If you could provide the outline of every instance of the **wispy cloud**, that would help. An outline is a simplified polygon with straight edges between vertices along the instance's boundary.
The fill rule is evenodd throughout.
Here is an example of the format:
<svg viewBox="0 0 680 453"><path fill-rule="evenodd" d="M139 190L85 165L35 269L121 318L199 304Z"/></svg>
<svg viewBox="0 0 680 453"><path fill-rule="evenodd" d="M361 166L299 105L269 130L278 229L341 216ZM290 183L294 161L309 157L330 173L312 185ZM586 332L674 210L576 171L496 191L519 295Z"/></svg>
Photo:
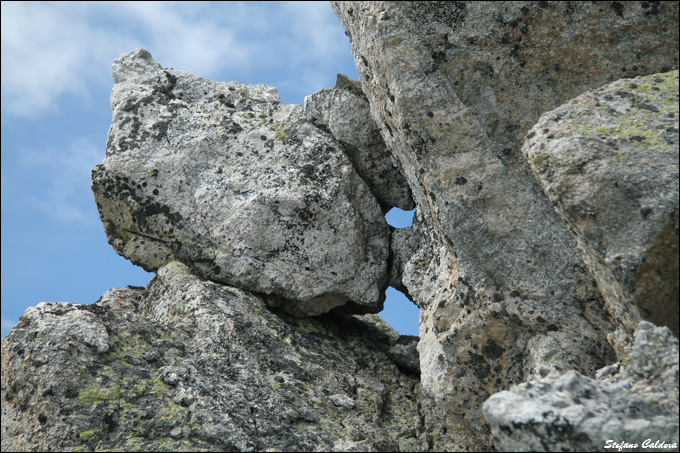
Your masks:
<svg viewBox="0 0 680 453"><path fill-rule="evenodd" d="M86 96L86 88L95 79L101 79L107 75L98 68L106 67L109 57L106 50L124 43L125 37L116 36L92 25L92 6L75 7L71 4L32 2L2 2L1 58L2 62L2 104L3 114L24 117L35 117L45 111L56 110L56 99L65 92Z"/></svg>
<svg viewBox="0 0 680 453"><path fill-rule="evenodd" d="M280 72L282 61L288 69L281 74L281 83L292 86L301 81L315 90L323 87L317 85L328 78L319 76L335 63L339 55L348 53L345 37L327 2L193 2L2 2L2 102L3 116L34 117L46 111L56 111L59 97L66 93L87 97L93 83L110 84L110 67L115 57L140 45L147 47L161 64L208 77L224 70L265 67L272 61Z"/></svg>

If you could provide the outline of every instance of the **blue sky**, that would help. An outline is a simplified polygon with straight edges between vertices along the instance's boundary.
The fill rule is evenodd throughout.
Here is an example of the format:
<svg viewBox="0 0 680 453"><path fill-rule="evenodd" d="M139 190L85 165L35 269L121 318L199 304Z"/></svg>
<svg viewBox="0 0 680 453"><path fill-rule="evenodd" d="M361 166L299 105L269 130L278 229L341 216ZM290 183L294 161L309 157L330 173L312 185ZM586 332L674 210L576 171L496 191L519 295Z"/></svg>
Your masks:
<svg viewBox="0 0 680 453"><path fill-rule="evenodd" d="M193 2L2 2L1 221L1 273L2 337L6 335L27 307L43 301L94 303L107 289L129 285L146 286L152 275L116 254L107 242L90 189L90 170L103 159L111 114L109 99L112 86L111 66L116 56L144 46L162 66L184 70L213 80L233 80L247 84L262 83L278 88L282 101L302 104L305 96L334 85L338 71L358 80L349 41L327 2ZM417 335L417 308L395 291L390 291L382 316L403 334ZM395 226L408 226L412 214L392 214L388 220Z"/></svg>

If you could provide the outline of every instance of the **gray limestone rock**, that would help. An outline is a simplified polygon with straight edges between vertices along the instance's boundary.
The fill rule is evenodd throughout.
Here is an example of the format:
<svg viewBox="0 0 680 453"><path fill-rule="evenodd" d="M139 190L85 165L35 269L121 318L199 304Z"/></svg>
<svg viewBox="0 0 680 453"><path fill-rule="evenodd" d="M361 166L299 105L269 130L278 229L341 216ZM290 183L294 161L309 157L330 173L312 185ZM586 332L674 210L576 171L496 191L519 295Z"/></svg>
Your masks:
<svg viewBox="0 0 680 453"><path fill-rule="evenodd" d="M385 325L372 321L374 315L341 317L327 315L305 319L272 313L258 296L242 290L198 278L178 261L162 267L146 288L116 288L91 305L44 303L28 310L8 336L2 339L2 451L435 451L491 448L464 428L460 420L441 411L430 398L421 393L417 375L395 364L384 351L391 346L381 338L399 336Z"/></svg>
<svg viewBox="0 0 680 453"><path fill-rule="evenodd" d="M299 316L318 315L351 301L354 311L375 312L380 311L387 281L388 229L378 204L334 138L305 120L302 106L280 103L276 89L262 85L249 86L233 82L213 82L184 72L162 68L145 49L140 48L114 61L113 118L104 161L93 170L92 187L109 242L118 253L151 272L174 259L185 263L199 276L272 296L267 301Z"/></svg>
<svg viewBox="0 0 680 453"><path fill-rule="evenodd" d="M602 451L608 448L620 451L677 451L679 443L678 398L678 341L668 328L655 326L643 320L637 328L630 358L625 365L618 364L602 370L597 374L602 380L591 379L573 371L522 384L492 396L483 405L484 414L491 427L496 449L500 451Z"/></svg>
<svg viewBox="0 0 680 453"><path fill-rule="evenodd" d="M357 67L375 121L408 182L417 206L417 220L423 233L422 244L405 267L403 281L421 310L419 349L424 388L450 410L468 417L472 426L482 426L481 404L489 395L512 384L555 371L574 369L589 375L615 358L605 334L614 328L593 277L583 262L575 238L542 191L520 149L523 136L543 114L585 91L626 76L672 70L678 63L678 4L555 2L351 2L330 2L350 38Z"/></svg>
<svg viewBox="0 0 680 453"><path fill-rule="evenodd" d="M370 117L370 107L358 81L353 80L342 74L338 74L335 87L322 90L305 98L305 115L312 123L329 131L342 145L358 173L365 181L382 206L385 213L395 206L405 210L414 209L414 203L407 182L393 161L380 134L380 130Z"/></svg>
<svg viewBox="0 0 680 453"><path fill-rule="evenodd" d="M668 327L678 336L678 194L678 163L680 155L678 145L678 70L672 72L621 80L581 95L564 105L548 113L529 131L523 150L536 176L558 212L576 233L584 259L595 276L609 308L617 321L628 334L632 334L641 318Z"/></svg>

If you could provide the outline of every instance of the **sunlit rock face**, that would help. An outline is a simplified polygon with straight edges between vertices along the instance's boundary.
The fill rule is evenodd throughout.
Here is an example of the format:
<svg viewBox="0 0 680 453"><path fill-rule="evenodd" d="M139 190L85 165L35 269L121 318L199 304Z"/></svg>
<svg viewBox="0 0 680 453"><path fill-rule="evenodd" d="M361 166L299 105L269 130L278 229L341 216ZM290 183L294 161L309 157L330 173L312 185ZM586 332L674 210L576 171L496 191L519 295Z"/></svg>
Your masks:
<svg viewBox="0 0 680 453"><path fill-rule="evenodd" d="M298 315L318 315L352 300L354 311L375 312L381 310L387 279L388 229L377 202L335 139L306 120L300 105L280 103L276 89L262 85L249 86L234 82L213 82L184 72L162 68L145 49L140 48L117 59L114 64L113 115L105 160L93 170L93 190L109 241L118 253L151 272L172 260L184 261L198 276L273 296L270 302Z"/></svg>
<svg viewBox="0 0 680 453"><path fill-rule="evenodd" d="M521 152L522 138L544 113L591 89L624 77L668 71L678 66L677 4L519 2L356 2L331 2L350 39L363 88L387 146L399 161L417 204L416 224L425 237L404 268L403 283L421 309L419 352L424 386L443 406L470 419L473 426L482 426L481 403L492 393L528 379L539 378L552 371L577 370L588 375L615 358L605 334L615 328L596 282L584 263L574 235L553 208Z"/></svg>

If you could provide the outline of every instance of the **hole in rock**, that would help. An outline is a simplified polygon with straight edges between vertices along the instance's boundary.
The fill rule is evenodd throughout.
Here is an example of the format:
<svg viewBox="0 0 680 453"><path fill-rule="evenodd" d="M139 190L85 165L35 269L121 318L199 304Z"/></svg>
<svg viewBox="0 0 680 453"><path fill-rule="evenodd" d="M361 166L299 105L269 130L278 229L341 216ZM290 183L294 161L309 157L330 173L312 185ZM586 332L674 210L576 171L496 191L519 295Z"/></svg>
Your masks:
<svg viewBox="0 0 680 453"><path fill-rule="evenodd" d="M386 289L386 298L383 311L378 314L398 332L403 335L409 335L418 336L419 307L409 299L401 292L391 286Z"/></svg>
<svg viewBox="0 0 680 453"><path fill-rule="evenodd" d="M412 226L415 209L408 211L406 211L396 207L394 207L385 215L385 219L389 225L395 228L404 228Z"/></svg>

